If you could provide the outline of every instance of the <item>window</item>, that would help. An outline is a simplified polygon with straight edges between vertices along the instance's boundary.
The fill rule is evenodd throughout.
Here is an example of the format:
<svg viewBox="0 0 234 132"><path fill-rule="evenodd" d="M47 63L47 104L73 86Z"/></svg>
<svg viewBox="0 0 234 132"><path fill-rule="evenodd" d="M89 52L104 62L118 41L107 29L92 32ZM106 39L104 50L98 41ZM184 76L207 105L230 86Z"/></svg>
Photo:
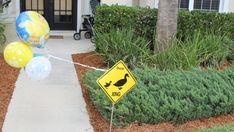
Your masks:
<svg viewBox="0 0 234 132"><path fill-rule="evenodd" d="M194 10L198 10L213 11L219 11L220 0L194 0Z"/></svg>
<svg viewBox="0 0 234 132"><path fill-rule="evenodd" d="M189 7L189 0L179 0L179 8L184 9L188 9Z"/></svg>

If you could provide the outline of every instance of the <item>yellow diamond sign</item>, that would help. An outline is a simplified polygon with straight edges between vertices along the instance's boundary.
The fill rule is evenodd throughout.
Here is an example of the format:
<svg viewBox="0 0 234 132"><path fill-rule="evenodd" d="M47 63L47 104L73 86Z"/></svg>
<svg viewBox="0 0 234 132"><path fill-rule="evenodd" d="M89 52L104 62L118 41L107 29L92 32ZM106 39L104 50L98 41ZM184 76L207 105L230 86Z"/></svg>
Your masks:
<svg viewBox="0 0 234 132"><path fill-rule="evenodd" d="M136 80L130 71L124 63L123 61L120 61L117 63L109 70L98 79L97 82L99 85L104 91L108 96L115 105L121 98L122 97L131 90L136 83L137 82Z"/></svg>

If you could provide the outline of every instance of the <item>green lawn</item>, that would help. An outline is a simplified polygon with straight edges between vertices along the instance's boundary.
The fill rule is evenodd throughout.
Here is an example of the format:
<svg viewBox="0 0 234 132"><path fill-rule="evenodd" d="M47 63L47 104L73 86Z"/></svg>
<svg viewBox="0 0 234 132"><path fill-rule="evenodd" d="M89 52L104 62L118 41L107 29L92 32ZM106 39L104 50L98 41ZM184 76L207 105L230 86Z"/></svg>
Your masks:
<svg viewBox="0 0 234 132"><path fill-rule="evenodd" d="M194 131L195 132L234 132L234 123L231 124L223 126L217 126L210 128L202 129Z"/></svg>

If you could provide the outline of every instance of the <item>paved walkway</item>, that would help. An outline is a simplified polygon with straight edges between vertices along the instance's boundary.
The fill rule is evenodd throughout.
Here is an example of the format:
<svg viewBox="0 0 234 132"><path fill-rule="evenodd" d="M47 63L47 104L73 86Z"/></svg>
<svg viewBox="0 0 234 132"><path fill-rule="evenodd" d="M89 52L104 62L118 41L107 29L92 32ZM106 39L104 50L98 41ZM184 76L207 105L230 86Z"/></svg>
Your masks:
<svg viewBox="0 0 234 132"><path fill-rule="evenodd" d="M80 85L75 71L74 65L67 63L51 59L52 67L52 72L50 76L45 80L39 82L35 81L31 81L27 78L26 73L22 69L18 79L16 83L16 87L11 101L8 110L5 121L3 127L3 132L92 132L93 129L90 123L86 108L86 105L83 98ZM71 35L64 38L66 39L50 39L48 44L47 44L51 54L67 59L72 60L71 55L73 53L87 52L93 49L93 45L89 42L91 41L85 39L78 41L73 40Z"/></svg>

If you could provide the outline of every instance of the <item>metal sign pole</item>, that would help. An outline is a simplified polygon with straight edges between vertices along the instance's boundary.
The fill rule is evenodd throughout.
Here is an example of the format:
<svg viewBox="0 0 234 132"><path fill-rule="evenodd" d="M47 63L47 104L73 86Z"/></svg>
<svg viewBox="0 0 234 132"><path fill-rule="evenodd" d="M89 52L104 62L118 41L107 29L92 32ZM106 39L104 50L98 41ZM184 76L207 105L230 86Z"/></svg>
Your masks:
<svg viewBox="0 0 234 132"><path fill-rule="evenodd" d="M112 123L114 110L114 103L112 103L112 109L111 116L110 125L109 132L113 131L112 130Z"/></svg>

